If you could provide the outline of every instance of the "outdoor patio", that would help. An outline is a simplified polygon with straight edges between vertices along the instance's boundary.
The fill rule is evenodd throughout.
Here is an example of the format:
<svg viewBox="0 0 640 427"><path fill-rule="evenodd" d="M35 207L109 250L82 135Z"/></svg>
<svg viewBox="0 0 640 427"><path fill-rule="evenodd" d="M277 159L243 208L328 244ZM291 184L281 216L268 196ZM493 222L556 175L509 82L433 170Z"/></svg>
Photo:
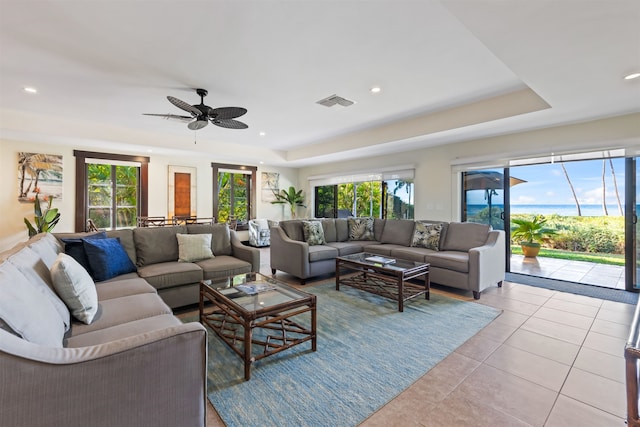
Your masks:
<svg viewBox="0 0 640 427"><path fill-rule="evenodd" d="M581 283L616 289L625 289L625 281L624 266L607 265L589 262L540 257L532 258L526 258L521 255L511 255L511 272L568 281Z"/></svg>

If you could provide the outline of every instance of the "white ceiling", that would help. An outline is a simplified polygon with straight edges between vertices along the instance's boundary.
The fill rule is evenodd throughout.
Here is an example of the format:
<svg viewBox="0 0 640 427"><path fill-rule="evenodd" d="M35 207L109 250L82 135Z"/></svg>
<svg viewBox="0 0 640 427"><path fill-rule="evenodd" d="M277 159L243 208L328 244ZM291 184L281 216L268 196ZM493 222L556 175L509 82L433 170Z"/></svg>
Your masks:
<svg viewBox="0 0 640 427"><path fill-rule="evenodd" d="M622 76L640 69L640 0L563 0L357 1L353 0L283 1L118 1L114 0L66 1L0 0L0 138L37 141L123 151L207 156L210 160L297 166L391 152L625 114L640 111L640 79L625 81ZM183 123L145 116L141 113L184 113L166 100L168 94L192 104L200 103L194 89L201 87L210 91L204 102L211 107L242 106L249 112L239 119L250 125L248 130L230 130L211 125L195 133ZM334 93L356 102L353 106L328 108L314 103ZM38 88L37 96L23 92L25 85ZM368 91L375 84L383 89L378 95Z"/></svg>

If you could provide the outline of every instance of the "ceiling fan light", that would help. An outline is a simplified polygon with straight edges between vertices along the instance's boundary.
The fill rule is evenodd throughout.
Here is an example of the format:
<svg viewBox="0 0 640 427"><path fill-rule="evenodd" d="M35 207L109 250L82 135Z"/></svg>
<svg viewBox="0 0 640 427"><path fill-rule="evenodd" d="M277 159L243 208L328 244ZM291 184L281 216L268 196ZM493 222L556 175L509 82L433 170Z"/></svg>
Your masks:
<svg viewBox="0 0 640 427"><path fill-rule="evenodd" d="M208 121L206 120L205 120L198 119L193 121L188 124L188 128L192 130L198 130L203 128L208 125Z"/></svg>

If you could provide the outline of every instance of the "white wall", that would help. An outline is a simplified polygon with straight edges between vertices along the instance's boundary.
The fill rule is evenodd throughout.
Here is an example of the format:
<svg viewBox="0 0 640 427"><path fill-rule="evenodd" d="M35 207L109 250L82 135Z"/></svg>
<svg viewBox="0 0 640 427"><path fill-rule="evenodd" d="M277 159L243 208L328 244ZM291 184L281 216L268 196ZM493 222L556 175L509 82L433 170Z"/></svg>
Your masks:
<svg viewBox="0 0 640 427"><path fill-rule="evenodd" d="M28 234L23 218L27 217L33 223L33 203L18 203L18 152L28 152L63 155L63 194L61 199L54 199L53 206L59 209L61 218L55 229L56 233L74 231L75 221L75 160L73 149L96 151L96 149L36 143L31 143L3 140L0 143L0 181L2 185L0 192L0 205L2 209L2 221L0 221L0 251L10 248L17 243L28 239ZM149 216L166 216L168 211L168 165L193 167L197 168L197 215L203 217L213 217L212 207L213 191L211 163L217 160L198 157L172 157L139 153L141 155L150 157L149 170L149 199L148 210ZM258 165L256 218L284 219L282 206L261 201L259 190L261 186L261 172L278 172L280 176L280 188L286 188L290 185L298 185L298 170L293 168L283 168ZM104 150L104 152L115 153L115 151Z"/></svg>

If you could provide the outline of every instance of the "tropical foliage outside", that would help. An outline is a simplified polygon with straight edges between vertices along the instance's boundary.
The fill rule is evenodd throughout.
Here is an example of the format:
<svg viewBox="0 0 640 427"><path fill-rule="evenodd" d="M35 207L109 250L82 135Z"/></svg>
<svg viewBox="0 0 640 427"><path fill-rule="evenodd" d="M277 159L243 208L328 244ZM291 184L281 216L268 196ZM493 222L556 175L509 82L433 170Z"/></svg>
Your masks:
<svg viewBox="0 0 640 427"><path fill-rule="evenodd" d="M238 223L248 222L248 197L249 193L248 188L248 182L251 176L241 173L219 172L218 177L218 206L217 221L223 223L228 221L230 216L234 216Z"/></svg>
<svg viewBox="0 0 640 427"><path fill-rule="evenodd" d="M138 167L106 164L87 164L88 200L88 218L92 220L98 228L112 229L117 228L135 227L138 214Z"/></svg>

